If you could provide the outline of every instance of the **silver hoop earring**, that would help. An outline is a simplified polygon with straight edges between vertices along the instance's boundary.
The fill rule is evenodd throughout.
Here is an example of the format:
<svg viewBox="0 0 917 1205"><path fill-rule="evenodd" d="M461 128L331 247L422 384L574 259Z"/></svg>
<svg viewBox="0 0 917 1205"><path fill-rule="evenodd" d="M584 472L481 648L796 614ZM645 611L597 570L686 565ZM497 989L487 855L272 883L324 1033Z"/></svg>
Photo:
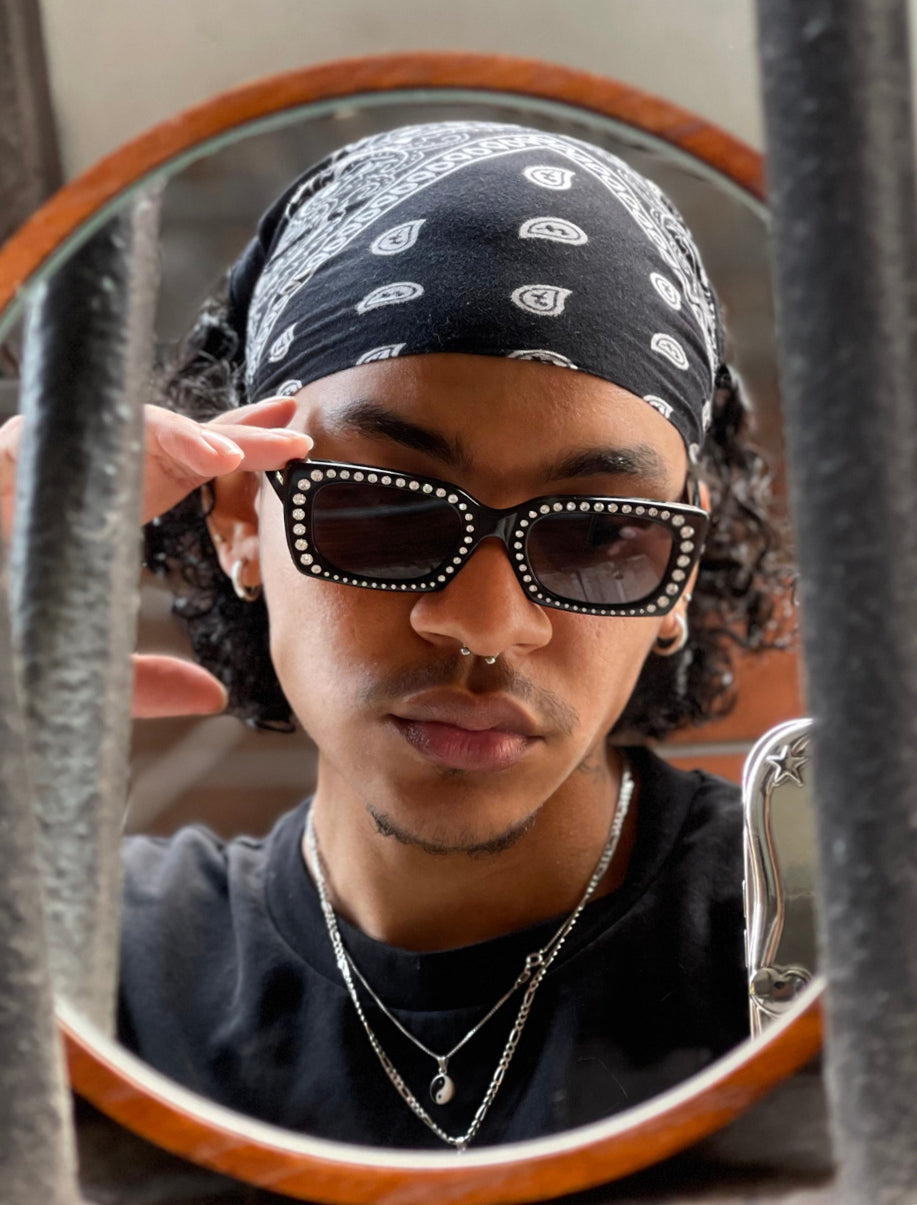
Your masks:
<svg viewBox="0 0 917 1205"><path fill-rule="evenodd" d="M250 586L243 583L241 579L241 575L247 561L243 559L239 559L234 562L231 572L231 580L235 593L239 599L251 603L261 597L262 589L260 584Z"/></svg>
<svg viewBox="0 0 917 1205"><path fill-rule="evenodd" d="M671 638L662 640L657 637L652 650L656 655L666 657L675 655L683 650L688 642L689 628L686 616L681 611L673 612L673 617L679 625L679 635Z"/></svg>
<svg viewBox="0 0 917 1205"><path fill-rule="evenodd" d="M474 655L470 649L465 646L461 646L460 650L461 656L470 656ZM486 664L491 665L495 663L497 659L497 656L486 656L482 658Z"/></svg>

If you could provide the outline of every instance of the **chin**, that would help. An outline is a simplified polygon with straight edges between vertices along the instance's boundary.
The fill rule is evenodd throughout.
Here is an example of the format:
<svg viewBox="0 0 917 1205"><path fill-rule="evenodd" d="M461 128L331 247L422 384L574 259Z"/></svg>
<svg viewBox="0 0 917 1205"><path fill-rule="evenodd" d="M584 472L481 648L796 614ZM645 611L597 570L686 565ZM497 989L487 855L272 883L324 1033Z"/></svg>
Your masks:
<svg viewBox="0 0 917 1205"><path fill-rule="evenodd" d="M428 816L422 819L404 817L367 803L367 809L379 834L433 856L463 855L477 857L495 856L513 847L534 825L538 810L511 822L472 823L468 817L459 818L454 815L440 821Z"/></svg>

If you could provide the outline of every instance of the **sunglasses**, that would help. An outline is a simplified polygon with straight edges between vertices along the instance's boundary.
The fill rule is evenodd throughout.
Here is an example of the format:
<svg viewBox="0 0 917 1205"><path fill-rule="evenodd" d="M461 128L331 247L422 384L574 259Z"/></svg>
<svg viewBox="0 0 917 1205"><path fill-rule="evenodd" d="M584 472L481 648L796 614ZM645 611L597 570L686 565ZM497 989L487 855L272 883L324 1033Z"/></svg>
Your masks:
<svg viewBox="0 0 917 1205"><path fill-rule="evenodd" d="M493 510L450 482L365 465L323 460L298 460L266 475L283 504L288 546L295 565L303 574L352 586L392 591L433 592L444 588L485 538L502 539L514 571L526 595L539 605L594 615L613 616L656 615L668 611L679 598L702 550L710 516L700 506L697 485L693 484L690 504L598 495L553 495L534 498L515 507Z"/></svg>

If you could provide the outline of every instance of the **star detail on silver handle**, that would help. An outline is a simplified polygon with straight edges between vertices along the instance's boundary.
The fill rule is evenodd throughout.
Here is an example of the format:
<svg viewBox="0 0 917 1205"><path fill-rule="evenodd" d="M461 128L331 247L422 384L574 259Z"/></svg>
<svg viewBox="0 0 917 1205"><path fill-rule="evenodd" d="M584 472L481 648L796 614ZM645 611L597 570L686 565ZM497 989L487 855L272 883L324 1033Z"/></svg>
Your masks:
<svg viewBox="0 0 917 1205"><path fill-rule="evenodd" d="M789 745L783 745L765 759L766 763L774 768L775 774L771 786L776 787L787 781L791 781L800 787L804 785L802 770L807 760L805 754L796 751Z"/></svg>

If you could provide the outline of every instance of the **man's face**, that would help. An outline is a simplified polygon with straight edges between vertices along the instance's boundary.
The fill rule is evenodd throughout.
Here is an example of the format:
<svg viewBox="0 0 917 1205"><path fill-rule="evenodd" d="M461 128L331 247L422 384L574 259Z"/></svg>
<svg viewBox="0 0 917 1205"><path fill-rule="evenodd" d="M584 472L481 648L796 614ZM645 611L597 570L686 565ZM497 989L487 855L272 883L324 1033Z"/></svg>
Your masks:
<svg viewBox="0 0 917 1205"><path fill-rule="evenodd" d="M577 789L583 766L604 767L604 739L624 709L655 638L675 634L673 619L593 617L542 607L528 600L511 568L505 545L493 538L482 543L444 590L429 594L392 594L314 580L299 573L286 550L281 503L267 486L258 498L261 571L270 619L272 659L290 705L319 747L319 791L331 805L368 808L378 823L410 842L441 851L497 845L522 829L549 797ZM617 494L673 501L682 497L688 463L678 431L646 403L610 383L565 368L508 359L457 355L422 355L358 366L303 388L294 425L314 437L314 458L352 461L451 481L491 508L505 508L544 494Z"/></svg>

